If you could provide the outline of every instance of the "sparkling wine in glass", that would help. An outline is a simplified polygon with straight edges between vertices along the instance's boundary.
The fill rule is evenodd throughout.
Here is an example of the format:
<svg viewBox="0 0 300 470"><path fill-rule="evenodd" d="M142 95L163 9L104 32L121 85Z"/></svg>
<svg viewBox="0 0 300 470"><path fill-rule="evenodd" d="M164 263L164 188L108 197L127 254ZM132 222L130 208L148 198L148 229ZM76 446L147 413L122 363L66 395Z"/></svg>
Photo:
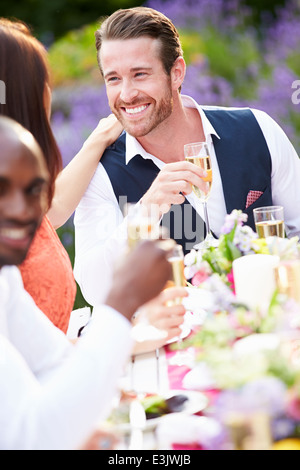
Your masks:
<svg viewBox="0 0 300 470"><path fill-rule="evenodd" d="M283 238L285 237L284 217L283 206L267 206L254 209L253 212L256 230L259 238L266 238L272 236L277 236Z"/></svg>
<svg viewBox="0 0 300 470"><path fill-rule="evenodd" d="M157 245L162 249L168 251L176 245L175 241L170 238L169 232L165 226L159 226L156 211L149 212L147 208L139 204L133 204L127 203L125 210L125 214L127 218L128 249L131 250L142 240L149 239L156 240ZM150 324L148 318L144 315L139 316L139 322L132 328L132 336L137 343L152 342L160 343L167 336L167 332L159 329L155 326ZM159 347L155 347L157 386L157 393L160 393L160 354ZM135 356L131 357L131 382L133 387L134 381L134 370Z"/></svg>
<svg viewBox="0 0 300 470"><path fill-rule="evenodd" d="M282 260L275 268L275 281L278 292L291 298L295 300L300 307L300 261L299 257L294 259Z"/></svg>
<svg viewBox="0 0 300 470"><path fill-rule="evenodd" d="M197 142L195 143L191 143L184 145L184 152L185 160L194 164L198 166L204 170L207 174L207 176L202 178L203 185L200 187L192 185L192 188L194 193L203 205L206 228L206 236L203 242L195 246L195 248L214 246L216 245L216 241L211 232L210 227L208 215L207 203L210 193L212 185L212 169L210 156L207 144L204 142Z"/></svg>
<svg viewBox="0 0 300 470"><path fill-rule="evenodd" d="M144 206L138 203L137 204L127 203L125 207L125 216L127 216L127 227L128 247L130 251L142 240L149 239L155 239L159 238L159 226L157 222L157 218L154 217L154 214L149 212L146 206Z"/></svg>
<svg viewBox="0 0 300 470"><path fill-rule="evenodd" d="M181 245L176 244L173 248L169 256L168 255L168 260L172 267L172 280L169 281L168 285L169 287L174 286L186 286L186 280L184 274L184 259L183 250ZM179 303L176 298L175 302L180 304L182 299L179 299Z"/></svg>
<svg viewBox="0 0 300 470"><path fill-rule="evenodd" d="M167 288L176 286L181 287L185 287L187 284L186 279L184 273L184 257L183 250L181 245L176 244L170 254L168 260L172 267L172 280L169 281ZM178 351L172 359L171 362L172 365L181 365L185 364L186 360L186 353L183 351ZM177 298L167 302L167 305L178 305L182 303L182 298ZM179 347L183 346L182 345L182 339L183 338L179 337L178 342Z"/></svg>

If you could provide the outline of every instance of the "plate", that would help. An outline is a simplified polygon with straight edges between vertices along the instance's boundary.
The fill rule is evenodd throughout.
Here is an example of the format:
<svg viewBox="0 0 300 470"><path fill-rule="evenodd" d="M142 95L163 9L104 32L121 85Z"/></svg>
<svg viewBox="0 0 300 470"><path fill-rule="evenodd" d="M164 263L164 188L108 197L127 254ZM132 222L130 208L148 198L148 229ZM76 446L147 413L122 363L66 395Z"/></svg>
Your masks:
<svg viewBox="0 0 300 470"><path fill-rule="evenodd" d="M192 415L199 412L203 410L207 407L208 403L208 398L202 393L197 391L179 390L170 390L169 392L161 395L166 399L178 395L186 395L187 399L184 404L182 409L180 412L176 411L176 413L183 413L188 415ZM172 413L168 413L157 418L151 418L146 420L145 431L149 431L155 429L158 424L163 417L167 415L174 414ZM121 432L126 433L131 431L130 423L127 422L113 425Z"/></svg>
<svg viewBox="0 0 300 470"><path fill-rule="evenodd" d="M148 340L137 342L136 341L134 353L135 356L142 355L146 353L155 351L155 349L160 348L165 345L167 345L179 341L179 339L183 339L187 337L190 333L191 332L191 328L187 325L183 325L182 328L182 332L179 337L174 337L167 341L164 340L164 338L156 339L157 340L151 339Z"/></svg>

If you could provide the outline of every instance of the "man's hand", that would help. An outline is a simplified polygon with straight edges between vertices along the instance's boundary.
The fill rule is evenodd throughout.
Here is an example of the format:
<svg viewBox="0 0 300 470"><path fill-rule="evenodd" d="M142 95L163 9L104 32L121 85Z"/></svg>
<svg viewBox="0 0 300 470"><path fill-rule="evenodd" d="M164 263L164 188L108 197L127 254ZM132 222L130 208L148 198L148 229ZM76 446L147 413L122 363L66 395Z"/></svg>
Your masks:
<svg viewBox="0 0 300 470"><path fill-rule="evenodd" d="M159 216L162 216L163 214L168 212L172 204L181 204L185 201L185 196L191 193L192 189L192 185L205 189L205 183L203 180L207 175L205 171L196 165L185 161L179 161L181 162L167 163L159 173L149 189L141 199L141 204L151 207L155 206L159 208Z"/></svg>
<svg viewBox="0 0 300 470"><path fill-rule="evenodd" d="M181 300L189 295L185 287L179 287L175 286L164 289L159 295L147 303L139 310L139 314L133 322L134 325L139 325L139 323L144 323L146 319L149 324L166 333L165 337L157 342L159 347L173 338L178 336L182 333L181 326L184 321L184 317L186 310ZM143 344L139 344L139 350L143 350Z"/></svg>
<svg viewBox="0 0 300 470"><path fill-rule="evenodd" d="M167 281L172 278L172 271L171 266L167 258L169 252L159 247L159 242L151 241L147 240L138 244L136 248L128 254L116 271L113 280L113 286L107 298L105 303L118 311L130 320L132 316L138 308L158 295L165 286Z"/></svg>

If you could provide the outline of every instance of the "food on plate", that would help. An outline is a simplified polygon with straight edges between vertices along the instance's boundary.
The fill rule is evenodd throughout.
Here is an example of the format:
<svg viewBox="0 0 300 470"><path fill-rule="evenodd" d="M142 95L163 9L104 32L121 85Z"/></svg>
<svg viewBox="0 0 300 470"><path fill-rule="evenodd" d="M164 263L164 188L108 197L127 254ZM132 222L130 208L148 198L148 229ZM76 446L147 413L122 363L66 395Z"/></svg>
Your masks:
<svg viewBox="0 0 300 470"><path fill-rule="evenodd" d="M188 399L184 394L177 395L177 394L168 398L157 395L147 396L140 401L143 406L146 414L147 419L155 418L174 412L179 412L183 410L184 404Z"/></svg>
<svg viewBox="0 0 300 470"><path fill-rule="evenodd" d="M147 420L149 420L163 416L170 413L179 412L183 410L186 402L188 401L188 397L183 394L175 394L166 398L163 396L155 394L147 394L139 400L145 411ZM129 411L131 400L136 399L136 395L132 393L122 393L119 405L111 413L109 420L112 424L120 424L129 423Z"/></svg>

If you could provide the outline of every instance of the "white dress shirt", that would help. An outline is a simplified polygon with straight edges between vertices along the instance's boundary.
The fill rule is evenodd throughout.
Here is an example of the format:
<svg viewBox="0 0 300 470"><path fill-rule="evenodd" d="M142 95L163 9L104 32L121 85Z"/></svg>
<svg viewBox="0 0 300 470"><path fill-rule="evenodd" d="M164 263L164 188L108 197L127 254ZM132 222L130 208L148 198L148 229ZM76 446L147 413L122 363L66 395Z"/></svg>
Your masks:
<svg viewBox="0 0 300 470"><path fill-rule="evenodd" d="M130 331L130 324L124 317L107 306L98 307L94 310L92 319L83 336L75 346L50 321L37 307L32 299L24 289L19 271L16 267L5 267L0 270L0 374L1 379L0 392L0 449L77 449L90 434L98 420L106 417L121 373L132 346Z"/></svg>
<svg viewBox="0 0 300 470"><path fill-rule="evenodd" d="M92 305L102 300L111 284L112 268L126 245L126 230L125 223L109 178L103 166L100 162L93 178L75 213L75 259L74 274L86 300ZM259 124L266 140L272 160L272 172L271 176L273 204L284 206L284 211L286 230L288 236L300 235L300 161L296 152L286 135L276 122L264 112L255 109L251 109ZM221 179L212 139L212 134L220 138L202 109L219 109L215 107L201 107L190 97L182 95L183 106L196 108L201 116L205 138L209 148L212 163L213 179L212 187L208 203L209 218L212 231L219 237L226 213L226 209ZM138 153L145 159L151 159L160 170L166 164L154 156L147 153L135 138L126 133L126 164ZM192 193L186 197L203 219L204 217L202 205L197 197Z"/></svg>

